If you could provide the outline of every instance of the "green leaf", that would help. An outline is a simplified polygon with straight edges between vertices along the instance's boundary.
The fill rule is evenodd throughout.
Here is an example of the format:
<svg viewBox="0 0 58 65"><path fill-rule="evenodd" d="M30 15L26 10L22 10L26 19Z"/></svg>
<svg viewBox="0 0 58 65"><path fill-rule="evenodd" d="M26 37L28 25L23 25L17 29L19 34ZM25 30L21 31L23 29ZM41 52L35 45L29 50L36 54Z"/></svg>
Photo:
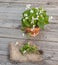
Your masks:
<svg viewBox="0 0 58 65"><path fill-rule="evenodd" d="M48 19L49 21L49 16L47 14L44 19L45 23L44 21L45 24L49 24Z"/></svg>
<svg viewBox="0 0 58 65"><path fill-rule="evenodd" d="M32 8L25 11L23 13L23 16L21 21L22 21L22 26L25 27L30 27L30 28L34 25L37 27L41 27L39 28L44 29L44 26L47 24L49 24L49 17L46 12L46 10L43 10L41 6L40 8L36 9L37 8ZM34 23L31 24L32 20L32 17L36 18L37 16L38 18L38 20L34 20ZM24 14L27 14L28 15L28 19L26 21L25 17L27 16L24 16ZM30 13L30 10L33 10L33 13ZM23 20L24 18L25 20L24 22ZM37 15L37 13L38 13L38 14Z"/></svg>
<svg viewBox="0 0 58 65"><path fill-rule="evenodd" d="M46 11L43 11L42 15L45 17L46 15Z"/></svg>
<svg viewBox="0 0 58 65"><path fill-rule="evenodd" d="M44 22L38 22L37 25L42 29L44 29Z"/></svg>
<svg viewBox="0 0 58 65"><path fill-rule="evenodd" d="M30 11L31 10L27 10L23 12L23 16L24 18L24 14L28 14L29 17Z"/></svg>
<svg viewBox="0 0 58 65"><path fill-rule="evenodd" d="M20 48L20 53L21 51L22 55L25 50L27 53L36 53L38 49L37 48L35 45L31 45L27 43L25 44Z"/></svg>
<svg viewBox="0 0 58 65"><path fill-rule="evenodd" d="M24 21L22 21L23 28L24 27L30 27L30 23L26 20Z"/></svg>

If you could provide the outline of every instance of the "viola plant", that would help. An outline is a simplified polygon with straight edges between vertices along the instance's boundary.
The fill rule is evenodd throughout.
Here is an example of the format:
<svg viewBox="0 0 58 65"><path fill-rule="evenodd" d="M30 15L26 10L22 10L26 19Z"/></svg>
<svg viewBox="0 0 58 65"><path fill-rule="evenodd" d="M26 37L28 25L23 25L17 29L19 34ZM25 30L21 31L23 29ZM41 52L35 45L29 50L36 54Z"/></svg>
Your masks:
<svg viewBox="0 0 58 65"><path fill-rule="evenodd" d="M38 53L39 52L37 46L29 42L25 43L20 49L20 51L22 54L29 53Z"/></svg>
<svg viewBox="0 0 58 65"><path fill-rule="evenodd" d="M44 26L47 24L49 24L49 17L46 12L47 11L42 8L36 8L38 7L31 8L30 6L32 5L28 5L27 9L24 11L22 15L23 15L22 20L21 18L22 24L22 29L28 33L32 36L36 36L39 32L40 29L44 29Z"/></svg>

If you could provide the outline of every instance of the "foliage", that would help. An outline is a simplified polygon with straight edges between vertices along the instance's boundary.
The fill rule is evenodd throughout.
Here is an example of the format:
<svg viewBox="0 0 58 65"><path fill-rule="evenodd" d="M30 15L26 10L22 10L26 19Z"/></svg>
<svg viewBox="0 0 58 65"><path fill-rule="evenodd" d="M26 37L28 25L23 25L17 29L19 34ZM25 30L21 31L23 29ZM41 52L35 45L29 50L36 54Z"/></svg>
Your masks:
<svg viewBox="0 0 58 65"><path fill-rule="evenodd" d="M32 28L34 24L35 27L41 27L39 28L44 29L44 26L49 23L48 20L49 20L49 16L47 15L46 10L43 10L43 8L29 8L31 9L27 9L27 10L23 12L23 16L21 20L22 22L22 27L23 29L27 27Z"/></svg>
<svg viewBox="0 0 58 65"><path fill-rule="evenodd" d="M20 48L20 51L22 54L27 53L36 53L38 51L38 47L37 49L36 45L31 45L29 42L25 44Z"/></svg>

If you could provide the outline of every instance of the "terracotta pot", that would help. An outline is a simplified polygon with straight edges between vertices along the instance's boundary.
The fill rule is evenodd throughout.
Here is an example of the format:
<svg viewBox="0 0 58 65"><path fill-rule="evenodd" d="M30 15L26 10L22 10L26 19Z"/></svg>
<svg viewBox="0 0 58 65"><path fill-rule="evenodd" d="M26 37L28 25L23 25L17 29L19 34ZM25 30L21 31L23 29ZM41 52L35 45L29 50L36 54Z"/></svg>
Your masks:
<svg viewBox="0 0 58 65"><path fill-rule="evenodd" d="M30 36L35 36L39 34L40 30L40 28L36 27L38 28L31 29L33 28L28 28L24 29L26 30L26 33L30 33Z"/></svg>

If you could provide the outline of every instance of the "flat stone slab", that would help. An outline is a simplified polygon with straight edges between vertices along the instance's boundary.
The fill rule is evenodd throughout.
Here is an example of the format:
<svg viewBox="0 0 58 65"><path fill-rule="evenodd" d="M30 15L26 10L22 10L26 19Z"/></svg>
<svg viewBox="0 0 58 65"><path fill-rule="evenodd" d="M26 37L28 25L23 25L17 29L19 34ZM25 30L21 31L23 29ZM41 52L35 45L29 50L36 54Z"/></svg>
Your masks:
<svg viewBox="0 0 58 65"><path fill-rule="evenodd" d="M22 43L18 42L18 44L16 44L12 42L9 44L10 59L11 61L18 62L38 62L43 60L42 55L38 54L33 53L35 54L26 54L22 55L19 50L19 49L22 45Z"/></svg>

